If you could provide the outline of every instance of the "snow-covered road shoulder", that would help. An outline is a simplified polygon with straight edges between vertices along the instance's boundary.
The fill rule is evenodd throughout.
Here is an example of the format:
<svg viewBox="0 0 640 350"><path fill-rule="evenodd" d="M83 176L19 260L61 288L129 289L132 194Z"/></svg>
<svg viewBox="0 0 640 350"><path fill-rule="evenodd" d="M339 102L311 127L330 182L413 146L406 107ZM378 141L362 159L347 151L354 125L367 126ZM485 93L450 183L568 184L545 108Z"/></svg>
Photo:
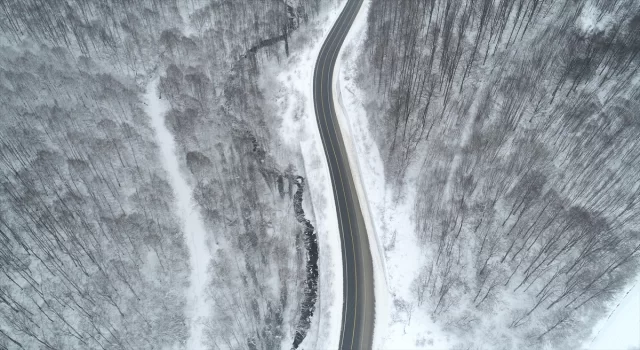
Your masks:
<svg viewBox="0 0 640 350"><path fill-rule="evenodd" d="M374 337L374 349L449 348L450 344L447 338L424 313L412 312L419 306L412 296L411 286L423 258L415 238L412 214L413 210L414 197L411 193L395 203L393 189L386 186L383 160L369 127L370 123L365 104L367 100L364 93L356 83L358 71L358 55L362 52L366 35L367 15L372 0L365 0L359 13L344 43L337 61L333 79L334 87L334 99L337 103L336 112L352 169L358 195L367 227L374 269L374 279L376 303Z"/></svg>
<svg viewBox="0 0 640 350"><path fill-rule="evenodd" d="M347 1L341 0L310 23L293 33L289 44L292 54L284 63L273 60L264 62L263 71L263 89L266 101L273 101L273 107L282 118L279 130L284 144L302 154L302 161L310 200L302 202L306 213L313 213L313 218L308 216L317 230L319 245L319 271L317 311L313 317L310 330L301 345L300 349L333 349L338 347L342 323L343 290L342 251L334 198L329 170L316 120L313 97L313 77L315 64L324 41Z"/></svg>
<svg viewBox="0 0 640 350"><path fill-rule="evenodd" d="M383 345L381 327L385 328L389 317L388 308L388 292L385 262L382 254L382 246L379 239L378 228L373 219L376 215L375 210L375 204L369 199L369 193L384 189L384 177L381 159L376 146L369 137L366 121L366 114L361 103L349 103L350 109L346 109L342 98L341 83L343 60L346 65L355 64L358 49L363 45L365 35L367 18L371 0L365 0L362 5L345 39L335 64L334 74L332 78L335 108L336 114L354 179L357 194L366 227L372 260L374 279L375 314L373 347L378 349ZM354 117L360 119L361 123L355 123L360 126L364 125L365 133L355 132L348 120ZM363 179L362 174L369 174L368 179ZM353 140L357 134L359 140ZM345 114L351 117L346 119Z"/></svg>

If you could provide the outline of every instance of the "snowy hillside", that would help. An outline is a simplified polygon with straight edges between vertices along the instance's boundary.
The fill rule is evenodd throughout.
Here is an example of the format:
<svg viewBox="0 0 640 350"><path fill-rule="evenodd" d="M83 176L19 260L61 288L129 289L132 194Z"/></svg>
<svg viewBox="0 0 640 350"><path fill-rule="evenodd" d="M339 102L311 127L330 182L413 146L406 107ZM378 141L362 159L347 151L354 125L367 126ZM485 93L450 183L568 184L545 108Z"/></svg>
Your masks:
<svg viewBox="0 0 640 350"><path fill-rule="evenodd" d="M326 214L327 198L316 209L309 188L323 196L319 178L308 178L300 147L285 147L281 131L283 109L264 98L268 88L264 81L276 81L294 56L312 50L304 37L321 38L339 9L337 1L304 0L292 1L123 1L4 1L0 13L0 204L0 252L0 349L264 349L323 346L333 341L324 329L338 330L340 297L334 290L340 261L320 257L318 252L331 247L326 236L336 234Z"/></svg>
<svg viewBox="0 0 640 350"><path fill-rule="evenodd" d="M388 324L381 347L522 349L527 348L573 349L592 339L590 329L618 303L611 301L627 291L637 275L640 252L639 224L640 156L637 119L639 51L638 33L640 3L636 1L412 1L392 2L371 0L364 42L356 41L345 59L341 90L364 171L365 182L370 182L368 194L377 226L377 236L384 251L389 298Z"/></svg>

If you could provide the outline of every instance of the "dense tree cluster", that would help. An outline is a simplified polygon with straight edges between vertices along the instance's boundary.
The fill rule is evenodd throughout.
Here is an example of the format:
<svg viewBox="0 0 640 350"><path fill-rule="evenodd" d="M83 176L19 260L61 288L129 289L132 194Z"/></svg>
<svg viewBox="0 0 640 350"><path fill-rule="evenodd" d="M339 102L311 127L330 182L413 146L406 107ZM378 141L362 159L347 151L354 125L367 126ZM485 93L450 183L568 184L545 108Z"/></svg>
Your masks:
<svg viewBox="0 0 640 350"><path fill-rule="evenodd" d="M470 339L482 327L503 330L493 343L508 348L536 347L545 342L560 348L572 347L601 313L603 303L637 274L640 251L640 176L640 153L638 116L640 52L640 2L624 0L598 1L487 0L483 1L373 1L369 16L368 43L363 62L377 100L384 101L382 115L373 114L390 181L401 186L407 175L416 173L416 231L429 259L413 285L420 308Z"/></svg>
<svg viewBox="0 0 640 350"><path fill-rule="evenodd" d="M169 100L171 108L165 119L178 144L178 154L194 190L194 197L206 222L214 255L209 267L213 315L206 323L210 347L217 349L271 349L292 341L297 329L302 316L314 310L304 303L308 277L305 226L297 220L293 204L297 186L299 155L271 149L279 143L274 132L279 117L266 113L259 85L260 61L289 54L289 36L320 10L321 0L201 1L145 0L141 1L45 0L0 0L0 293L0 349L142 349L183 347L189 335L185 313L185 291L189 281L188 251L174 211L173 198L140 96L148 80L160 75L160 98Z"/></svg>
<svg viewBox="0 0 640 350"><path fill-rule="evenodd" d="M184 342L187 334L184 317L184 286L188 281L188 255L171 205L172 193L157 159L153 137L136 96L136 87L124 84L99 68L89 57L80 56L76 66L66 50L41 48L35 52L4 49L0 69L0 101L2 116L0 123L0 257L0 348L90 349L111 348L148 349Z"/></svg>
<svg viewBox="0 0 640 350"><path fill-rule="evenodd" d="M232 349L268 349L279 347L285 336L294 336L305 294L307 252L305 248L305 227L297 221L294 205L297 182L297 169L292 165L278 165L296 163L294 154L278 154L269 149L278 142L274 137L278 116L266 114L258 82L259 68L254 58L244 56L238 60L230 59L232 69L221 75L215 66L220 62L203 59L204 55L191 55L170 61L160 83L161 94L170 100L172 108L167 114L167 124L178 142L185 160L184 168L188 170L195 183L194 198L199 205L206 224L211 230L213 245L217 248L210 268L212 273L210 291L214 306L212 317L207 323L208 340L213 348Z"/></svg>

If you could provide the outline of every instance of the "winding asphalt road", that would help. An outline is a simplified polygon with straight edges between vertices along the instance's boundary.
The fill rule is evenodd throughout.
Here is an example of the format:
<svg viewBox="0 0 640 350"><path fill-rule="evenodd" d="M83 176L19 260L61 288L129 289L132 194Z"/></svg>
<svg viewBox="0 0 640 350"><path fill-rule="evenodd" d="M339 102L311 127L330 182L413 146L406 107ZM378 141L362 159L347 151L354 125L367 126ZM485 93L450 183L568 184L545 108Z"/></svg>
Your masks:
<svg viewBox="0 0 640 350"><path fill-rule="evenodd" d="M316 63L314 75L314 101L317 120L331 176L340 230L343 258L343 288L344 298L342 324L339 349L371 349L372 343L374 312L373 274L372 263L367 234L354 183L343 139L336 116L333 95L333 79L335 64L342 44L364 0L348 0L341 14L331 30L322 47Z"/></svg>

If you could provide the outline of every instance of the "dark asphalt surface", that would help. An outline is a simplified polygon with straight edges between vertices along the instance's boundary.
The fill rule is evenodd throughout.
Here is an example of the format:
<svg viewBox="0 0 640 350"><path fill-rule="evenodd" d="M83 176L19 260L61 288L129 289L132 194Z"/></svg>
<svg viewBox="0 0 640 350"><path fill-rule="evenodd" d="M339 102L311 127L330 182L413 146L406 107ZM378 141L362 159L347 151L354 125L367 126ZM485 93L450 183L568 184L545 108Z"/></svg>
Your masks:
<svg viewBox="0 0 640 350"><path fill-rule="evenodd" d="M367 234L343 140L335 112L332 80L336 60L343 42L364 0L349 0L343 10L323 45L316 63L314 75L314 101L317 120L331 176L341 237L343 260L343 290L344 298L342 324L339 349L372 349L374 310L373 269Z"/></svg>

